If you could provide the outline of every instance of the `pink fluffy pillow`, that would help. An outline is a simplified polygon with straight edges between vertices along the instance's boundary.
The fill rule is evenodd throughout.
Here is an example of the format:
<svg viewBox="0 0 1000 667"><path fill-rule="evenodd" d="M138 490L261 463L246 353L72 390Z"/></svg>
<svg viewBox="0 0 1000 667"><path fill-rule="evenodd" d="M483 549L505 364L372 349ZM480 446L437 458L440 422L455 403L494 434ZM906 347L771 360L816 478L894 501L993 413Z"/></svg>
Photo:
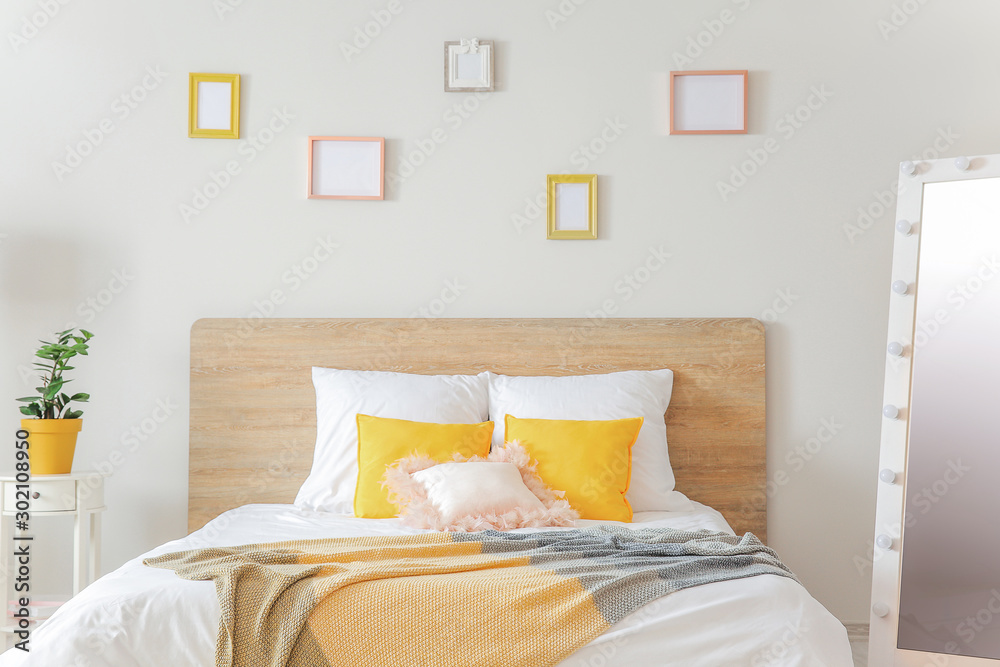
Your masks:
<svg viewBox="0 0 1000 667"><path fill-rule="evenodd" d="M439 465L438 461L423 455L414 455L401 459L388 467L381 483L387 490L389 501L400 509L399 516L404 524L411 527L454 532L471 532L490 529L509 530L517 528L555 526L572 526L579 515L564 498L564 492L550 490L535 472L538 462L533 462L524 448L515 442L493 450L486 458L476 456L469 459L456 455L455 462L479 463L483 462L508 463L516 467L524 487L541 503L526 502L514 505L499 499L497 507L483 510L482 495L468 497L470 510L456 513L453 506L450 510L443 507L438 493L432 498L427 486L412 475ZM512 489L512 498L516 496L522 489Z"/></svg>

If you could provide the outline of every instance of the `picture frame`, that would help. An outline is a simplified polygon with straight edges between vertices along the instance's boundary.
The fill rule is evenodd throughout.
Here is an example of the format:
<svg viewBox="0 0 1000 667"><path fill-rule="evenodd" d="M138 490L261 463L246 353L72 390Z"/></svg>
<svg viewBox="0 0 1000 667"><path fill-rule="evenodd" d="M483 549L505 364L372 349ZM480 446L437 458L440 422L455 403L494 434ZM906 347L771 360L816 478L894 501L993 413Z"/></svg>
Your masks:
<svg viewBox="0 0 1000 667"><path fill-rule="evenodd" d="M680 71L670 72L670 134L748 134L747 110L748 104L748 70L714 70L710 71Z"/></svg>
<svg viewBox="0 0 1000 667"><path fill-rule="evenodd" d="M384 161L385 141L383 137L310 136L308 154L308 199L337 199L384 200Z"/></svg>
<svg viewBox="0 0 1000 667"><path fill-rule="evenodd" d="M194 138L211 138L238 139L240 135L240 74L200 73L189 73L188 136Z"/></svg>
<svg viewBox="0 0 1000 667"><path fill-rule="evenodd" d="M597 239L597 174L592 174L547 175L547 239L560 240L590 240Z"/></svg>
<svg viewBox="0 0 1000 667"><path fill-rule="evenodd" d="M456 41L446 41L444 45L444 92L494 92L494 41L473 38Z"/></svg>

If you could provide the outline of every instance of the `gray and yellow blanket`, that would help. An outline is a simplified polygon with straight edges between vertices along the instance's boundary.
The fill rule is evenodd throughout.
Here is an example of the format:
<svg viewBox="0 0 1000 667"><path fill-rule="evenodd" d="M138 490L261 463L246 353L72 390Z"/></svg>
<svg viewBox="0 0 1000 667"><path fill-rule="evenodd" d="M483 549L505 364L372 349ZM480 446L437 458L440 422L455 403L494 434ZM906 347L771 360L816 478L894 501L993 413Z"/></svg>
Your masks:
<svg viewBox="0 0 1000 667"><path fill-rule="evenodd" d="M720 533L602 527L569 531L449 533L308 540L187 551L146 559L145 565L168 569L189 580L214 580L221 608L216 664L223 667L298 666L402 667L416 665L543 667L556 664L644 604L675 591L707 583L768 574L795 578L770 550L749 533L741 538Z"/></svg>

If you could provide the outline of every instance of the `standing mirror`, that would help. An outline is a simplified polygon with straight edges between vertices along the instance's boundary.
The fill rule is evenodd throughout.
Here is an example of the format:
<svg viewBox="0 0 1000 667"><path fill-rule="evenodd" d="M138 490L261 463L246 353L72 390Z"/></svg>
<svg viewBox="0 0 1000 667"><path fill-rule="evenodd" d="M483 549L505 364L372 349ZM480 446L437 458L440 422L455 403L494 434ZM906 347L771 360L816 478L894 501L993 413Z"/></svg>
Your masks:
<svg viewBox="0 0 1000 667"><path fill-rule="evenodd" d="M869 667L1000 665L1000 523L994 517L1000 506L1000 375L1000 155L901 164L890 301L876 523Z"/></svg>

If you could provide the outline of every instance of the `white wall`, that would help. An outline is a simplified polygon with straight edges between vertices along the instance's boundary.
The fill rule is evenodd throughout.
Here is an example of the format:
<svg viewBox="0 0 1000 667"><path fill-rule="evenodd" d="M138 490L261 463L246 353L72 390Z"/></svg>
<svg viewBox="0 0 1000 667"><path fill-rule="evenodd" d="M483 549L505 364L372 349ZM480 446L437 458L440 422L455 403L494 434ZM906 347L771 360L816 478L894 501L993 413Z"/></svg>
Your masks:
<svg viewBox="0 0 1000 667"><path fill-rule="evenodd" d="M622 317L753 316L768 322L769 476L777 482L769 506L771 542L818 599L845 621L867 620L870 549L892 223L897 163L936 146L945 155L1000 152L994 40L1000 5L989 1L845 0L836 4L787 0L572 1L399 0L401 12L350 62L339 47L391 2L295 2L180 0L149 2L5 0L2 11L0 138L0 307L1 395L11 398L27 393L17 367L28 364L35 339L72 321L96 332L91 357L81 362L76 388L93 393L77 457L78 469L103 462L117 449L127 453L108 485L104 570L186 531L188 329L200 317L243 317L268 311L272 290L285 297L273 315L320 317L408 316L428 307L455 281L461 296L442 313L449 317L578 317L593 313L610 299ZM306 200L306 135L385 135L390 170L441 127L448 138L383 202ZM750 69L750 134L743 136L663 136L665 73L679 69ZM600 174L600 236L597 242L546 242L541 216L519 229L513 220L544 187L544 175L567 170ZM187 74L195 70L243 74L243 141L191 139L186 137ZM442 92L442 42L472 36L497 40L499 90L484 100ZM41 589L68 587L68 525L37 523ZM186 222L178 211L232 159L241 170L203 212ZM61 181L52 166L107 118L114 129ZM672 256L637 292L615 287L644 262L652 246ZM286 274L318 248L318 239L339 245L305 282ZM140 443L128 431L146 425L160 401L177 407ZM624 128L589 164L579 148L599 139L609 123ZM275 110L292 118L261 152L244 141L266 135ZM717 187L737 168L756 172L724 200ZM677 66L672 55L700 39L706 45L694 61ZM56 13L35 35L23 26L46 4ZM120 99L145 81L150 89L127 115ZM0 423L12 434L19 418L11 400ZM849 238L861 207L872 209L872 221ZM765 146L777 149L760 168L747 161ZM127 285L110 298L115 271L126 274ZM477 107L462 118L455 106Z"/></svg>

